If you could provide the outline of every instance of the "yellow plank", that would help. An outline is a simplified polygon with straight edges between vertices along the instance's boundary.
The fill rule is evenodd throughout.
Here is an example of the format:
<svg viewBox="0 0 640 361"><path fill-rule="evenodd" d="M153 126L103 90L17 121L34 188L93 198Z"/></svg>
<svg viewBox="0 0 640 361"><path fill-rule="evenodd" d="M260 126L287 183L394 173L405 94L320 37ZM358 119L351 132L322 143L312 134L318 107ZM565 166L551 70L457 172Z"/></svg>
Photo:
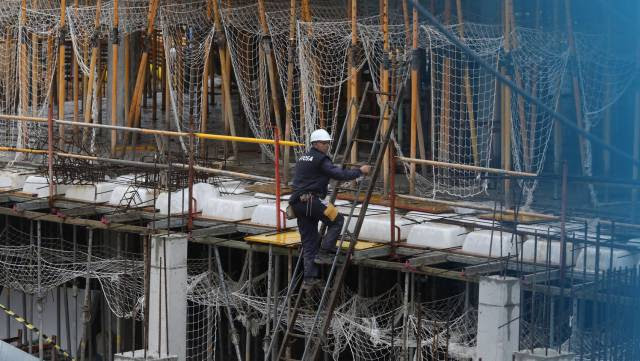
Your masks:
<svg viewBox="0 0 640 361"><path fill-rule="evenodd" d="M262 243L288 247L296 246L301 244L301 238L298 231L289 231L282 233L268 233L244 237L246 241L251 242ZM359 240L354 247L356 251L369 249L381 246L381 244ZM345 241L342 246L343 249L347 249L349 245L348 241Z"/></svg>
<svg viewBox="0 0 640 361"><path fill-rule="evenodd" d="M251 242L262 243L275 245L287 247L297 246L301 243L300 234L296 231L289 231L282 233L269 233L249 236L245 237L245 240Z"/></svg>

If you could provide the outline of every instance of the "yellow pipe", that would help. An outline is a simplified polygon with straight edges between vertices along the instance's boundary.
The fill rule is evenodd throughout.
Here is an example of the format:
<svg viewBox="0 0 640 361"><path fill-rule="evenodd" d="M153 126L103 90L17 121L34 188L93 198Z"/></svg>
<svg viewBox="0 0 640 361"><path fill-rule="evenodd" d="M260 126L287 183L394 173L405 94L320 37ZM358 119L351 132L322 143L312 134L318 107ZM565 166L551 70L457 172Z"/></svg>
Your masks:
<svg viewBox="0 0 640 361"><path fill-rule="evenodd" d="M194 133L195 136L202 139L218 140L231 141L242 142L246 143L267 144L275 144L275 141L271 139L231 136L214 134L200 133ZM277 143L282 146L304 146L304 144L299 143L291 141L286 141L282 140Z"/></svg>
<svg viewBox="0 0 640 361"><path fill-rule="evenodd" d="M106 125L107 124L99 124L78 122L66 121L55 119L54 122L60 124L76 125L82 127L99 128L137 132L151 134L179 137L188 137L191 133L158 130ZM195 137L203 139L238 142L261 144L275 144L275 140L270 139L246 137L232 136L204 133L192 133ZM42 117L22 116L0 114L0 118L5 119L18 121L47 122L47 118ZM280 140L278 145L293 147L304 146L304 144L291 141Z"/></svg>
<svg viewBox="0 0 640 361"><path fill-rule="evenodd" d="M6 151L24 153L41 154L45 154L48 152L45 150L30 149L24 148L4 147L0 147L0 151Z"/></svg>

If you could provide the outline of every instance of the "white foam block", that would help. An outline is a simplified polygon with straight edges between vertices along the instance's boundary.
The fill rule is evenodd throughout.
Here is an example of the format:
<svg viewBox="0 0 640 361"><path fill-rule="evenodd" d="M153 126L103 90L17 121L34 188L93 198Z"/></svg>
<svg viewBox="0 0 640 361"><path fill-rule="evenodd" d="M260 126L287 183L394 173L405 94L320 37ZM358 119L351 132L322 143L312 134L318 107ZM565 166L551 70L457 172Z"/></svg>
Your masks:
<svg viewBox="0 0 640 361"><path fill-rule="evenodd" d="M218 183L216 186L220 194L237 194L248 193L248 191L242 186L242 182L238 181L223 181L225 182Z"/></svg>
<svg viewBox="0 0 640 361"><path fill-rule="evenodd" d="M24 170L18 169L5 169L0 172L0 188L13 189L11 190L20 189L23 187L26 180L30 175L30 172Z"/></svg>
<svg viewBox="0 0 640 361"><path fill-rule="evenodd" d="M417 222L433 221L437 221L442 219L451 217L455 217L457 215L454 213L447 213L437 214L422 212L415 211L411 211L405 214L405 218L408 218L416 221Z"/></svg>
<svg viewBox="0 0 640 361"><path fill-rule="evenodd" d="M193 196L196 202L195 203L196 211L200 213L203 209L205 204L212 201L220 195L219 191L214 185L206 183L197 183L193 185Z"/></svg>
<svg viewBox="0 0 640 361"><path fill-rule="evenodd" d="M465 228L460 226L441 223L429 222L414 225L407 237L407 243L437 249L446 249L462 246L467 232Z"/></svg>
<svg viewBox="0 0 640 361"><path fill-rule="evenodd" d="M521 256L523 261L545 264L550 263L558 266L561 262L561 243L558 241L550 241L539 239L536 242L535 237L527 236L525 241L523 242L522 247ZM565 259L566 265L573 265L572 254L573 247L571 243L567 242L565 253Z"/></svg>
<svg viewBox="0 0 640 361"><path fill-rule="evenodd" d="M503 257L516 254L516 246L519 241L519 237L510 233L502 232L503 233L489 230L477 230L466 235L462 249L466 253L491 257Z"/></svg>
<svg viewBox="0 0 640 361"><path fill-rule="evenodd" d="M113 191L117 185L109 182L103 182L99 183L86 185L71 185L66 192L66 198L73 199L91 203L101 203L108 202L110 199Z"/></svg>
<svg viewBox="0 0 640 361"><path fill-rule="evenodd" d="M161 192L156 201L155 207L160 214L166 215L170 213L173 214L184 214L188 213L189 209L188 195L188 190L183 189L171 193L170 197L168 192ZM170 198L171 204L169 206L169 198ZM171 210L169 212L169 207L170 206Z"/></svg>
<svg viewBox="0 0 640 361"><path fill-rule="evenodd" d="M48 181L46 177L32 175L27 178L24 183L22 190L22 192L31 194L35 194L38 198L47 197L50 195L50 191ZM69 187L70 186L64 185L56 185L56 195L66 193Z"/></svg>
<svg viewBox="0 0 640 361"><path fill-rule="evenodd" d="M391 241L391 220L389 214L379 214L365 217L358 239L368 241L384 243ZM410 220L396 216L395 219L395 235L396 241L405 240L415 224L412 220ZM349 225L349 231L353 232L357 220L353 217Z"/></svg>
<svg viewBox="0 0 640 361"><path fill-rule="evenodd" d="M368 206L365 214L368 216L381 215L387 214L388 215L390 211L389 207L370 204ZM348 203L334 204L338 210L339 213L346 215L348 215L351 209L351 203L347 202ZM353 213L353 217L357 217L361 212L363 205L359 204L355 206Z"/></svg>
<svg viewBox="0 0 640 361"><path fill-rule="evenodd" d="M115 187L111 195L108 204L115 206L134 207L148 207L153 205L153 190L131 185L120 185Z"/></svg>
<svg viewBox="0 0 640 361"><path fill-rule="evenodd" d="M256 224L265 225L269 226L276 227L276 207L275 202L271 202L258 205L253 212L251 218L251 222ZM280 205L280 210L279 215L281 222L281 226L288 228L297 226L297 219L287 220L284 212L285 212L289 202L283 201Z"/></svg>
<svg viewBox="0 0 640 361"><path fill-rule="evenodd" d="M637 258L635 255L631 255L627 250L617 249L612 249L609 247L601 247L599 249L599 260L598 258L599 271L609 270L610 268L617 269L615 268L634 267L637 262ZM595 272L596 258L597 253L595 246L589 246L585 249L583 248L578 254L575 263L575 271L581 271L585 269L585 253L586 251L586 271L591 272Z"/></svg>
<svg viewBox="0 0 640 361"><path fill-rule="evenodd" d="M209 202L204 205L202 213L203 216L232 221L237 221L250 219L254 210L257 206L266 202L264 199L259 199L252 196L244 195L221 195L210 202Z"/></svg>

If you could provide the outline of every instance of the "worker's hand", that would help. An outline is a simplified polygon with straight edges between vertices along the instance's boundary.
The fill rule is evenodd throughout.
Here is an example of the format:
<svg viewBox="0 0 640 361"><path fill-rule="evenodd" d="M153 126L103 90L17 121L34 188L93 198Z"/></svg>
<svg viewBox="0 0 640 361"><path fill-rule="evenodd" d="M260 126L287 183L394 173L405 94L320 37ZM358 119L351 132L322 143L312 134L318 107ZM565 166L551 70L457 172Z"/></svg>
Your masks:
<svg viewBox="0 0 640 361"><path fill-rule="evenodd" d="M371 169L371 166L367 165L364 165L360 167L360 169L361 173L365 175L370 173Z"/></svg>

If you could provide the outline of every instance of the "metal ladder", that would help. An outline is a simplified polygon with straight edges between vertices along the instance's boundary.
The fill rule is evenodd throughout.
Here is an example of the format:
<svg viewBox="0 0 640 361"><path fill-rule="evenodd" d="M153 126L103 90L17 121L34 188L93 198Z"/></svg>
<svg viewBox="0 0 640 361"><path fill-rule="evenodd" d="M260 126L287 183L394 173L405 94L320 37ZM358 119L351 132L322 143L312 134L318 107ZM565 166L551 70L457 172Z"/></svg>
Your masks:
<svg viewBox="0 0 640 361"><path fill-rule="evenodd" d="M306 339L304 351L301 361L315 361L330 325L344 279L353 254L364 219L383 161L385 152L389 145L393 131L393 126L402 97L402 86L392 101L388 99L382 106L376 131L373 140L358 139L359 125L361 119L370 119L374 116L361 114L365 96L358 105L356 121L348 137L340 164L344 169L354 143L370 143L372 147L367 160L367 164L373 164L373 168L369 178L358 183L355 189L342 188L340 182L336 181L329 200L334 203L340 190L354 191L354 196L349 213L345 221L345 229L338 242L338 248L332 263L313 322L309 337ZM309 290L303 286L296 297L277 356L277 360L283 360L285 350L291 337L296 336L292 331L299 314L300 301ZM354 216L354 212L366 184L365 193L353 232L348 232L349 226ZM278 329L276 328L271 336L271 343L265 354L265 361L270 359L270 352ZM335 155L337 154L348 127L345 123L340 134ZM389 125L387 129L382 129L383 118L388 111ZM289 302L291 291L294 286L295 276L286 295L285 303ZM340 257L345 240L350 243L344 257ZM278 325L282 315L286 310L285 306L278 318ZM367 83L364 94L366 94L370 83ZM324 234L325 226L321 227L321 234ZM346 119L350 116L348 112Z"/></svg>

